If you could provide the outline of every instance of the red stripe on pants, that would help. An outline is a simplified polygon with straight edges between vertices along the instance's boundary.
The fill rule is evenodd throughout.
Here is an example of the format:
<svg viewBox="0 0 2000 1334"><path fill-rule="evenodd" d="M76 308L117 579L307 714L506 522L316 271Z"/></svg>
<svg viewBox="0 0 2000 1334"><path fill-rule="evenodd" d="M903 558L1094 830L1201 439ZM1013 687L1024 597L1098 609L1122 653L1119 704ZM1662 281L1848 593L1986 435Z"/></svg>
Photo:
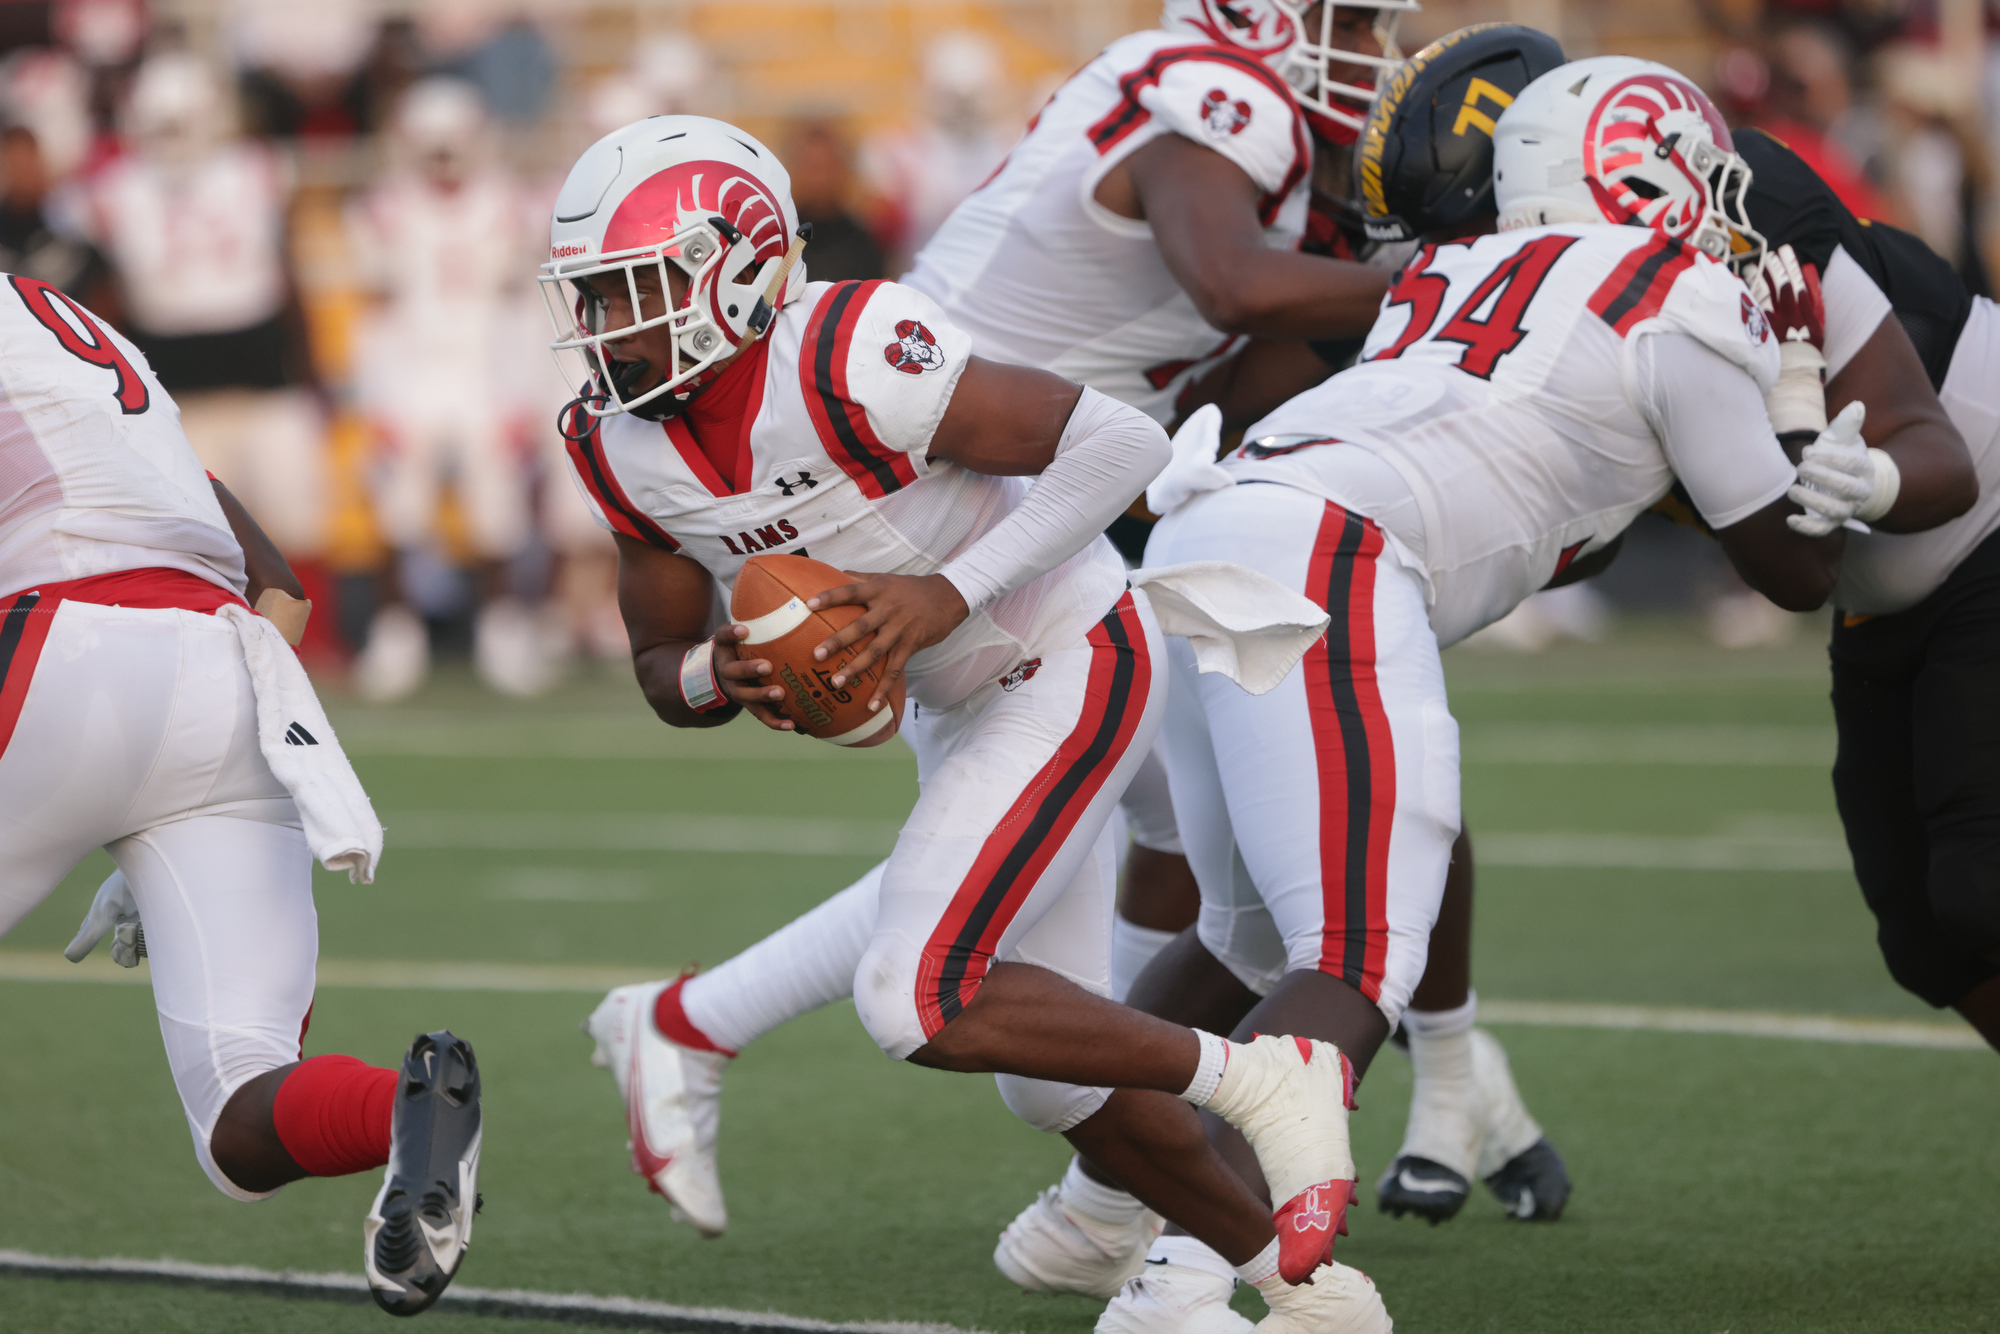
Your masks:
<svg viewBox="0 0 2000 1334"><path fill-rule="evenodd" d="M60 599L45 599L39 592L29 591L10 598L0 609L0 755L4 754L15 730L44 644Z"/></svg>
<svg viewBox="0 0 2000 1334"><path fill-rule="evenodd" d="M1385 965L1387 938L1387 861L1397 791L1393 743L1379 688L1373 607L1376 561L1383 548L1382 534L1373 522L1329 502L1314 547L1305 591L1332 616L1327 634L1308 651L1302 664L1317 763L1323 908L1320 971L1343 978L1371 1001L1379 1000Z"/></svg>
<svg viewBox="0 0 2000 1334"><path fill-rule="evenodd" d="M1073 728L996 825L923 949L916 980L916 1005L926 1038L932 1037L973 999L1005 931L1131 744L1150 697L1152 670L1144 626L1128 591L1087 637L1093 651L1081 715Z"/></svg>

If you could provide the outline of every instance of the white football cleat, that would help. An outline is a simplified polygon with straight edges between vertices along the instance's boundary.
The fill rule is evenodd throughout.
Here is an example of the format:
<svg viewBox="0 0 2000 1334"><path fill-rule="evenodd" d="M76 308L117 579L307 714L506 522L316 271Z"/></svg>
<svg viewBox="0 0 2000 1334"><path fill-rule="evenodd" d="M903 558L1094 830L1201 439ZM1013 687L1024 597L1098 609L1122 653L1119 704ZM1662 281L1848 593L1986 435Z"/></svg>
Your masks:
<svg viewBox="0 0 2000 1334"><path fill-rule="evenodd" d="M1143 1262L1141 1273L1126 1282L1095 1323L1094 1334L1251 1334L1252 1322L1229 1307L1236 1279L1164 1261Z"/></svg>
<svg viewBox="0 0 2000 1334"><path fill-rule="evenodd" d="M1289 1287L1277 1275L1256 1285L1265 1298L1269 1313L1253 1327L1258 1334L1389 1334L1394 1325L1373 1283L1366 1275L1347 1266L1329 1263L1315 1270L1310 1283Z"/></svg>
<svg viewBox="0 0 2000 1334"><path fill-rule="evenodd" d="M1263 1035L1248 1044L1232 1043L1219 1085L1205 1105L1243 1133L1256 1154L1270 1189L1279 1244L1279 1271L1288 1283L1302 1283L1330 1260L1335 1237L1346 1234L1345 1213L1357 1194L1348 1128L1355 1079L1349 1059L1331 1043L1289 1036Z"/></svg>
<svg viewBox="0 0 2000 1334"><path fill-rule="evenodd" d="M1002 1233L992 1259L1002 1274L1028 1293L1075 1293L1106 1299L1116 1296L1122 1286L1144 1268L1147 1251L1163 1228L1160 1218L1145 1210L1131 1223L1118 1223L1094 1217L1064 1200L1061 1185L1046 1188Z"/></svg>
<svg viewBox="0 0 2000 1334"><path fill-rule="evenodd" d="M675 1217L692 1225L705 1236L720 1236L727 1228L727 1216L715 1157L721 1076L729 1056L682 1047L663 1036L652 1018L656 999L672 982L652 982L613 989L583 1025L585 1033L596 1041L592 1062L610 1070L627 1110L633 1170L670 1203Z"/></svg>

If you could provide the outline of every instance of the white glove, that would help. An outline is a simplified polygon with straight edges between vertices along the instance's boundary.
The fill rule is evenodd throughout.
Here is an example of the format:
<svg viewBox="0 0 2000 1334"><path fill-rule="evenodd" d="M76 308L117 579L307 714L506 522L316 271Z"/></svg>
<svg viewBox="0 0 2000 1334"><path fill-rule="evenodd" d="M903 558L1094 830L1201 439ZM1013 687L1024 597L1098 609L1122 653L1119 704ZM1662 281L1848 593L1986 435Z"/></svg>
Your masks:
<svg viewBox="0 0 2000 1334"><path fill-rule="evenodd" d="M1864 522L1882 517L1894 503L1900 484L1899 472L1885 452L1868 448L1860 439L1866 406L1858 400L1843 410L1802 454L1797 481L1786 494L1808 512L1787 517L1788 527L1807 537L1822 537L1843 526L1861 527Z"/></svg>
<svg viewBox="0 0 2000 1334"><path fill-rule="evenodd" d="M109 931L113 935L112 958L120 967L133 968L146 954L143 928L129 885L121 871L115 870L101 886L76 936L65 949L64 954L71 962L82 962Z"/></svg>

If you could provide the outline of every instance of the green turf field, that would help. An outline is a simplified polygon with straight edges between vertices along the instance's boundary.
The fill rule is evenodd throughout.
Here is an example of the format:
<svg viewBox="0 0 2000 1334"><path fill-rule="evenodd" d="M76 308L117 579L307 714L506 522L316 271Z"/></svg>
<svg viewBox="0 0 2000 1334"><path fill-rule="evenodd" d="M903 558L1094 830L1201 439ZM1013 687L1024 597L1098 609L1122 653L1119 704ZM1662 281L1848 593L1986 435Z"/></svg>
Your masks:
<svg viewBox="0 0 2000 1334"><path fill-rule="evenodd" d="M845 1005L808 1017L755 1045L729 1073L721 1157L733 1224L726 1239L700 1242L628 1173L621 1109L576 1027L596 999L589 990L400 990L398 961L449 957L506 987L584 985L592 968L643 974L723 957L850 881L886 844L915 784L901 747L857 754L735 727L678 735L654 723L625 677L609 671L535 704L499 703L451 677L397 709L333 708L390 833L383 877L371 888L319 877L324 974L307 1047L392 1063L415 1030L448 1025L476 1042L486 1079L485 1209L461 1282L853 1319L932 1321L997 1331L1088 1331L1095 1303L1019 1295L989 1265L993 1236L1064 1164L1065 1147L1012 1121L986 1080L897 1066L878 1054ZM1569 1160L1577 1193L1559 1226L1510 1225L1484 1194L1444 1228L1377 1215L1370 1188L1340 1258L1371 1273L1404 1331L2000 1330L2000 1062L1989 1052L1497 1023L1531 1104ZM1465 727L1465 810L1482 849L1477 978L1485 999L1938 1020L1887 980L1842 852L1825 769L1833 751L1822 655L1810 631L1794 649L1720 655L1671 623L1636 623L1605 644L1524 657L1448 654L1455 711ZM224 1201L195 1167L144 986L0 980L0 1249L358 1272L360 1220L374 1181L305 1182L256 1207ZM0 1278L0 1330L380 1330L373 1307L145 1284ZM108 863L100 853L0 946L0 976L21 977L65 943ZM1363 1088L1356 1155L1370 1184L1399 1141L1408 1063L1385 1054ZM424 1318L449 1329L541 1327L445 1309ZM832 851L806 857L766 851L803 842Z"/></svg>

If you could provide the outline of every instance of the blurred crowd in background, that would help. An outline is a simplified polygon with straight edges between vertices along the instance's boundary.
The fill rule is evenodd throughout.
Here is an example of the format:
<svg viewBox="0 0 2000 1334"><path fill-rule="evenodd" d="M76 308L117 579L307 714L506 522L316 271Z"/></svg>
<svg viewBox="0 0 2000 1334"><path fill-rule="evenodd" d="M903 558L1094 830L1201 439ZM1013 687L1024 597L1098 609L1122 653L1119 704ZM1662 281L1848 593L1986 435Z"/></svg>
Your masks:
<svg viewBox="0 0 2000 1334"><path fill-rule="evenodd" d="M557 378L536 282L552 199L573 156L600 135L650 113L701 112L735 120L772 143L789 166L801 215L815 227L806 261L814 279L895 277L953 206L992 172L1049 90L1107 40L1157 19L1150 0L541 0L0 0L0 268L54 282L139 344L178 403L193 446L286 551L318 607L305 650L314 667L381 701L420 687L434 658L467 656L492 689L524 696L549 689L578 660L624 658L611 546L572 490L555 417L575 389ZM1405 51L1467 22L1509 18L1554 32L1573 56L1615 51L1665 60L1704 83L1737 121L1771 129L1821 170L1858 214L1916 231L1982 292L2000 267L2000 0L1430 0L1400 33ZM1718 643L1769 643L1794 625L1744 593L1706 541L1661 523L1641 529L1611 573L1489 631L1485 642L1519 648L1597 634L1615 607L1705 609Z"/></svg>

